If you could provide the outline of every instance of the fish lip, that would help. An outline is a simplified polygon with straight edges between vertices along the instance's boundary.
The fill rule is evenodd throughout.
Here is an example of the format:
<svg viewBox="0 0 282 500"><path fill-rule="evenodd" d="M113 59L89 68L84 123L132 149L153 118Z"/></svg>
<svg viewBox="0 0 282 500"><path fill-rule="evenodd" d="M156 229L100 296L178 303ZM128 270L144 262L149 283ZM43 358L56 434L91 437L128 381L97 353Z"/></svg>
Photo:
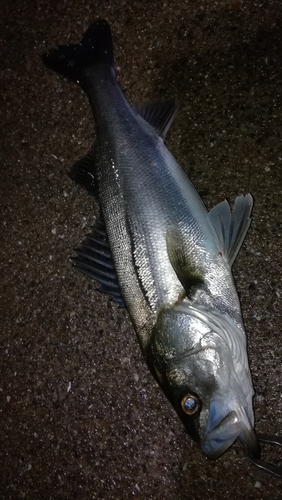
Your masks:
<svg viewBox="0 0 282 500"><path fill-rule="evenodd" d="M260 449L258 440L254 431L248 420L244 418L239 418L237 410L231 410L208 434L207 432L201 444L201 447L208 459L215 460L219 458L237 439L244 449L246 456L256 458L260 458Z"/></svg>
<svg viewBox="0 0 282 500"><path fill-rule="evenodd" d="M235 441L240 433L241 428L239 420L236 411L231 411L210 431L212 432L207 433L202 442L201 447L206 456L211 460L215 460L221 456Z"/></svg>

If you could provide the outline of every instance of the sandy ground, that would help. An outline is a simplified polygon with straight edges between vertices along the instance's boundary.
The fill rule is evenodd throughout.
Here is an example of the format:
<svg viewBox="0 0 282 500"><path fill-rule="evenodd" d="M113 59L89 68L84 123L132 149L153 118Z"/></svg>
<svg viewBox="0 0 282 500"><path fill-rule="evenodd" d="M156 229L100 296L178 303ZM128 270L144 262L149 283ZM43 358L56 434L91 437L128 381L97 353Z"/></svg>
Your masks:
<svg viewBox="0 0 282 500"><path fill-rule="evenodd" d="M143 360L127 313L95 290L95 284L73 270L69 258L97 217L97 207L90 196L72 183L66 174L67 169L90 148L94 136L92 118L86 98L78 87L59 78L44 67L40 58L42 52L60 43L77 42L89 24L97 18L106 18L112 26L118 79L129 100L141 102L177 95L181 109L168 137L168 146L190 176L208 208L225 198L232 202L238 194L251 192L255 200L253 223L234 269L249 341L249 355L255 389L256 430L282 435L281 341L281 288L282 100L282 9L280 0L266 2L232 0L149 2L145 1L11 0L0 5L2 135L1 140L1 235L0 432L0 499L111 499L198 500L202 499L271 500L282 498L281 480L270 476L248 463L237 444L215 463L206 460L184 431L181 424L149 373ZM263 448L263 455L278 463L279 452Z"/></svg>

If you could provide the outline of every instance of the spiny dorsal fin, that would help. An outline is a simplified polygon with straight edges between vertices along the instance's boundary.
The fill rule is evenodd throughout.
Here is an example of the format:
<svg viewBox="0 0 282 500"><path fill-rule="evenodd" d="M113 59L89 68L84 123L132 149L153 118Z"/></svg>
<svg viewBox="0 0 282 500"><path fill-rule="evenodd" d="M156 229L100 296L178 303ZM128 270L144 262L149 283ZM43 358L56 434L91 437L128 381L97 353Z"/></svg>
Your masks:
<svg viewBox="0 0 282 500"><path fill-rule="evenodd" d="M249 228L251 221L251 213L253 205L253 200L252 195L249 194L245 195L237 196L232 212L230 205L226 200L213 207L209 213L208 217L219 249L222 253L222 255L226 262L231 268L237 256Z"/></svg>
<svg viewBox="0 0 282 500"><path fill-rule="evenodd" d="M187 244L184 240L180 229L171 227L167 229L166 237L167 249L170 262L179 280L183 286L188 297L191 298L191 296L196 289L203 285L204 279L196 260L197 256L196 257L191 244Z"/></svg>
<svg viewBox="0 0 282 500"><path fill-rule="evenodd" d="M98 220L94 226L91 233L87 235L80 248L76 250L77 256L73 258L75 268L79 271L93 279L100 284L98 290L111 295L113 300L123 306L124 305L116 274L107 236L104 224L101 220Z"/></svg>
<svg viewBox="0 0 282 500"><path fill-rule="evenodd" d="M164 139L178 110L178 104L174 98L170 98L166 100L143 104L135 104L133 108L137 114L138 114L148 123L155 129L156 133Z"/></svg>

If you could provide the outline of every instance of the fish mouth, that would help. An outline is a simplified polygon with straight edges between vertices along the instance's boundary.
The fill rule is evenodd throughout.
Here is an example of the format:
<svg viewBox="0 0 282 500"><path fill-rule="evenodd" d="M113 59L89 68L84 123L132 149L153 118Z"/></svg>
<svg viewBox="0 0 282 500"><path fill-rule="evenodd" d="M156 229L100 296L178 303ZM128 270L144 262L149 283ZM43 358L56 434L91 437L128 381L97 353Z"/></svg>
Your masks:
<svg viewBox="0 0 282 500"><path fill-rule="evenodd" d="M202 450L209 459L214 460L220 456L237 440L243 447L246 455L255 458L260 458L260 449L258 440L254 431L244 410L242 408L229 411L223 418L219 415L216 403L212 403L209 418L204 438L201 444Z"/></svg>

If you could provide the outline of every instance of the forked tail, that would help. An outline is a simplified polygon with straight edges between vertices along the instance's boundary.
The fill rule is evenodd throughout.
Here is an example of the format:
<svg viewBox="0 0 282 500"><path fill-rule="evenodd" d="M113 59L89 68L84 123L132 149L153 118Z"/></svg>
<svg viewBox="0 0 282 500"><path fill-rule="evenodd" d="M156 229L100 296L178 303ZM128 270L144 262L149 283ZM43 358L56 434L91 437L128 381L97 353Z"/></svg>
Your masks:
<svg viewBox="0 0 282 500"><path fill-rule="evenodd" d="M113 48L111 32L109 24L104 20L96 20L88 29L85 33L81 41L77 44L62 45L50 50L42 55L43 62L51 69L72 81L84 87L88 69L98 65L105 66L110 66L114 71Z"/></svg>

